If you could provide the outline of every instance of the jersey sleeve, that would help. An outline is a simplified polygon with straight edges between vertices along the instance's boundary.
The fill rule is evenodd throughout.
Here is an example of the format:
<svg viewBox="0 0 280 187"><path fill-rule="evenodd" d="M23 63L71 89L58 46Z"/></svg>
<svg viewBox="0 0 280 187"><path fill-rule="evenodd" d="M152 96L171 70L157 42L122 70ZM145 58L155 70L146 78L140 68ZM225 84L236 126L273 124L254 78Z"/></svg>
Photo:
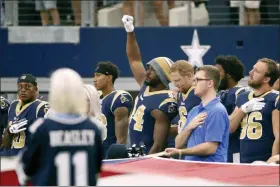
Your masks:
<svg viewBox="0 0 280 187"><path fill-rule="evenodd" d="M10 102L9 104L8 100L1 96L1 111L7 113L8 113L8 110L10 106Z"/></svg>
<svg viewBox="0 0 280 187"><path fill-rule="evenodd" d="M225 133L229 133L229 118L227 114L227 112L217 111L212 111L207 117L204 125L207 125L207 128L205 137L205 141L208 142L222 142Z"/></svg>
<svg viewBox="0 0 280 187"><path fill-rule="evenodd" d="M124 91L118 91L113 98L111 106L111 111L114 113L115 110L120 107L124 107L128 108L129 113L131 112L133 105L133 99L132 97L128 92Z"/></svg>
<svg viewBox="0 0 280 187"><path fill-rule="evenodd" d="M164 100L163 100L159 106L158 109L162 111L168 116L169 120L172 120L178 113L177 104L177 100L176 102L175 98L168 98Z"/></svg>
<svg viewBox="0 0 280 187"><path fill-rule="evenodd" d="M236 105L239 109L245 102L247 102L248 99L245 98L248 97L248 92L244 92L244 93L239 94L236 99Z"/></svg>
<svg viewBox="0 0 280 187"><path fill-rule="evenodd" d="M39 117L44 117L47 113L49 109L49 103L45 101L42 101L37 107L36 111L36 115L39 119Z"/></svg>

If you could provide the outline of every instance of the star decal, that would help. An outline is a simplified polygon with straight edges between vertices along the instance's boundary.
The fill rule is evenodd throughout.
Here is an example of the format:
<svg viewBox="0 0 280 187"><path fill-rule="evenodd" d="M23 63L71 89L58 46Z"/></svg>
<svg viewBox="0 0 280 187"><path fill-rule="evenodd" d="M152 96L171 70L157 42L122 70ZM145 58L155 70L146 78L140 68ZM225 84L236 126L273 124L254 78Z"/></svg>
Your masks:
<svg viewBox="0 0 280 187"><path fill-rule="evenodd" d="M189 57L188 62L189 62L194 66L198 67L203 66L203 57L206 53L211 47L210 45L200 45L199 38L197 32L197 30L195 29L193 34L192 43L191 45L184 45L180 46L181 48L188 57Z"/></svg>

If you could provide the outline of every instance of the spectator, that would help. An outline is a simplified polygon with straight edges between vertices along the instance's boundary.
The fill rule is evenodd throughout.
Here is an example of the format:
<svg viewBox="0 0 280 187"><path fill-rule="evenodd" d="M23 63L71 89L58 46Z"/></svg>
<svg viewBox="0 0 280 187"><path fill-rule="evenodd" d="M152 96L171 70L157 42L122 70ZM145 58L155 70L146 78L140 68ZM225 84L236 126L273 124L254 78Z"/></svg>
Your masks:
<svg viewBox="0 0 280 187"><path fill-rule="evenodd" d="M74 15L74 22L76 26L80 26L81 24L81 1L79 0L72 0L72 7Z"/></svg>
<svg viewBox="0 0 280 187"><path fill-rule="evenodd" d="M193 108L188 115L187 121L181 133L175 138L176 148L166 148L166 156L173 156L180 155L178 157L185 156L185 160L214 162L227 162L227 155L229 136L229 118L226 110L220 101L216 94L220 81L220 74L217 67L206 65L197 69L194 80L195 90L195 94L201 98L201 104ZM187 145L185 149L185 145Z"/></svg>
<svg viewBox="0 0 280 187"><path fill-rule="evenodd" d="M259 12L260 4L261 0L257 0L251 1L253 0L247 0L246 2L245 0L245 5L244 20L244 24L247 25L256 25L260 24L260 10Z"/></svg>
<svg viewBox="0 0 280 187"><path fill-rule="evenodd" d="M45 26L49 25L49 13L51 14L53 22L53 25L60 25L60 17L57 9L56 2L55 0L51 1L37 0L35 2L35 6L37 11L40 11L41 21L43 26Z"/></svg>

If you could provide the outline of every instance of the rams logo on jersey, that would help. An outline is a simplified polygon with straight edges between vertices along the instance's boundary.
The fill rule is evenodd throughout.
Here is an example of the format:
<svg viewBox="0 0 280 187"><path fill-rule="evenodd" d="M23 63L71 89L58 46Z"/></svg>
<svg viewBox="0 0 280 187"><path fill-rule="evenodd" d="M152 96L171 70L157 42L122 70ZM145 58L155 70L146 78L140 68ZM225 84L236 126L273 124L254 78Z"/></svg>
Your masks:
<svg viewBox="0 0 280 187"><path fill-rule="evenodd" d="M177 109L175 104L173 102L168 108L168 113L172 113L176 112L176 108Z"/></svg>
<svg viewBox="0 0 280 187"><path fill-rule="evenodd" d="M127 101L129 101L122 93L120 97L121 103L129 102Z"/></svg>

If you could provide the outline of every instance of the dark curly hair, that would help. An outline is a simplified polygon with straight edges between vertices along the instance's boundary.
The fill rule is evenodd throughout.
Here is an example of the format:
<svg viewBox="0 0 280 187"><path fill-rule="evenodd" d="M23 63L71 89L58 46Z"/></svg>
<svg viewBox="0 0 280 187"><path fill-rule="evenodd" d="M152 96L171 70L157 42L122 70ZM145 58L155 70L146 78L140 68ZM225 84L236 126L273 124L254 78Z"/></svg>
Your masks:
<svg viewBox="0 0 280 187"><path fill-rule="evenodd" d="M112 81L114 85L115 80L119 77L120 71L118 67L116 65L109 61L102 61L98 63L98 67L105 67L105 68L110 70L111 73L112 71Z"/></svg>
<svg viewBox="0 0 280 187"><path fill-rule="evenodd" d="M242 62L235 56L229 55L225 56L223 55L219 55L221 56L217 56L215 60L215 64L221 65L225 72L225 73L229 74L232 78L234 80L237 82L239 82L244 76L244 66Z"/></svg>

